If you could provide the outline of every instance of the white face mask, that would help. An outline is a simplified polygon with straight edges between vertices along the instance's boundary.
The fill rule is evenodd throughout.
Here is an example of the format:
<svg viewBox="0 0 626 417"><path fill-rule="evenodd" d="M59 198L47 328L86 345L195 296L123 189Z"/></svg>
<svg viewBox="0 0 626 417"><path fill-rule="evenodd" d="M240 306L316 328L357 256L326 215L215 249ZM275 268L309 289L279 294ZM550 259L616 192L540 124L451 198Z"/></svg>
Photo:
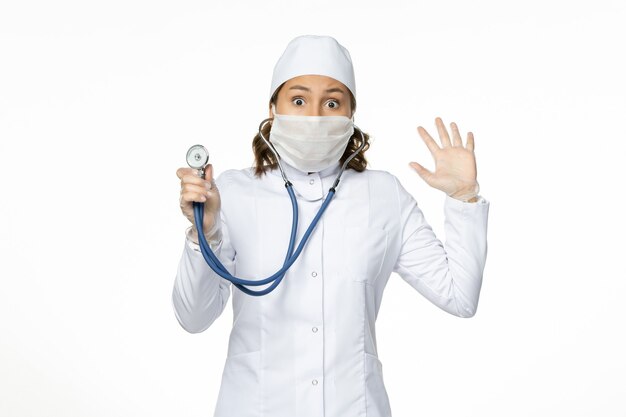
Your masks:
<svg viewBox="0 0 626 417"><path fill-rule="evenodd" d="M272 106L274 117L270 133L270 140L281 158L294 167L303 172L318 172L337 163L345 151L349 140L354 132L354 125L352 120L345 116L317 116L283 115L277 114L273 103Z"/></svg>

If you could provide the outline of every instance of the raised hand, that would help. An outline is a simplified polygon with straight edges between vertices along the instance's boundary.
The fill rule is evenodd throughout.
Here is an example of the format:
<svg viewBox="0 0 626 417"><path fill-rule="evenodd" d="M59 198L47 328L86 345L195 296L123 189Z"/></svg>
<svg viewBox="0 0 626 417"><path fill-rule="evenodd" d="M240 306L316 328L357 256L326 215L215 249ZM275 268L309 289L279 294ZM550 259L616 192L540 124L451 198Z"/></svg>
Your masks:
<svg viewBox="0 0 626 417"><path fill-rule="evenodd" d="M479 191L479 185L476 179L477 173L474 151L474 137L470 131L467 135L466 146L464 146L457 126L454 122L450 123L452 134L452 144L447 130L441 118L437 117L435 120L442 146L440 147L422 126L418 126L417 130L433 156L435 163L435 172L431 172L415 161L408 163L428 185L444 192L451 197L463 201L476 201L476 197Z"/></svg>

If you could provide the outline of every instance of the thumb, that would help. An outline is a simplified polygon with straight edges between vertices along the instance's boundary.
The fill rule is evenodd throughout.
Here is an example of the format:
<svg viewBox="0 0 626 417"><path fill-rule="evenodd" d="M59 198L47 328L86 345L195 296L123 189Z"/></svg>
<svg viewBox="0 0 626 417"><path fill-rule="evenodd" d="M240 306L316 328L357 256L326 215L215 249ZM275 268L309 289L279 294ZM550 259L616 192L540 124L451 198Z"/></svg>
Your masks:
<svg viewBox="0 0 626 417"><path fill-rule="evenodd" d="M213 168L212 164L208 164L205 170L205 174L204 179L209 182L210 185L211 183L212 188L215 187L215 182L213 174Z"/></svg>
<svg viewBox="0 0 626 417"><path fill-rule="evenodd" d="M433 173L425 168L420 164L416 162L410 162L409 164L418 174L422 179L428 183Z"/></svg>

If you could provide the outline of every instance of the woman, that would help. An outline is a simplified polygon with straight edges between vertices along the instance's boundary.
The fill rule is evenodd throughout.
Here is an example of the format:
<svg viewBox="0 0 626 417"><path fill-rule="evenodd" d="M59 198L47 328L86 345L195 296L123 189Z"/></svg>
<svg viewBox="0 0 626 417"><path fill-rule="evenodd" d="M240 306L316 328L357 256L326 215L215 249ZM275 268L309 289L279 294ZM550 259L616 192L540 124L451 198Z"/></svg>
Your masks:
<svg viewBox="0 0 626 417"><path fill-rule="evenodd" d="M428 184L446 193L444 206L446 246L438 240L415 201L394 175L384 171L367 169L365 155L369 143L349 162L334 196L298 258L275 290L264 296L251 296L233 287L233 324L214 416L287 416L392 416L377 352L375 322L385 286L392 272L399 274L408 284L441 309L460 317L472 317L476 311L487 252L486 234L489 202L476 194L478 190L472 135L468 134L465 148L456 125L451 124L452 140L439 117L436 121L442 148L420 126L419 133L434 156L436 169L433 174L414 161L411 165ZM192 207L194 201L205 202L203 231L212 249L233 276L258 280L274 274L283 264L291 229L292 208L275 157L259 134L253 140L256 167L226 170L215 180L210 164L203 180L190 167L176 170L181 182L181 208L190 223L173 290L173 306L178 322L190 333L204 332L222 312L231 293L231 282L217 275L206 263L199 249ZM315 216L346 159L370 138L352 125L356 102L354 75L349 52L332 37L307 35L292 39L274 68L269 107L271 126L261 130L278 151L283 168L297 193L299 212L297 243ZM318 141L313 148L300 128L312 120L328 120L340 132Z"/></svg>

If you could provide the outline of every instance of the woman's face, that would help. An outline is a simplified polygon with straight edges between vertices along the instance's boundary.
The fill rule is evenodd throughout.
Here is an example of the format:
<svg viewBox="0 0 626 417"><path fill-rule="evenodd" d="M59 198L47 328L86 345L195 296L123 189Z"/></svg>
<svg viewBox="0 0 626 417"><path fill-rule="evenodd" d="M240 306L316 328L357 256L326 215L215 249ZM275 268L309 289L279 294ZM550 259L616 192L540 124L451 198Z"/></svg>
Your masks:
<svg viewBox="0 0 626 417"><path fill-rule="evenodd" d="M315 116L328 116L339 115L351 118L352 114L349 89L343 84L333 78L321 75L303 75L291 79L285 82L277 95L276 110L278 114ZM270 110L269 117L273 117L270 103Z"/></svg>

